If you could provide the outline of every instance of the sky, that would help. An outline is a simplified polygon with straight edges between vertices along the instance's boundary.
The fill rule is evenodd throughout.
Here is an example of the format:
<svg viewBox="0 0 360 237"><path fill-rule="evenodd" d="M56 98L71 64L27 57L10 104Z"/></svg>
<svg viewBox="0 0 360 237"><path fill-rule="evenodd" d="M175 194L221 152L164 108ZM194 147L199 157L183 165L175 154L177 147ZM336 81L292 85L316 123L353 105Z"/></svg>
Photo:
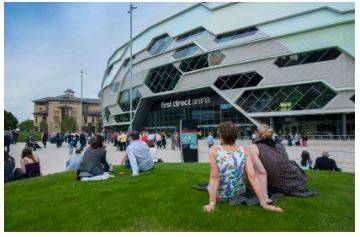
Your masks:
<svg viewBox="0 0 360 237"><path fill-rule="evenodd" d="M129 16L127 12L130 4L118 2L119 3L5 3L4 30L5 47L4 78L4 106L5 110L12 112L18 120L33 119L33 100L49 96L57 96L63 94L65 89L72 88L80 98L80 71L84 69L84 77L83 96L89 98L96 98L100 89L102 77L109 57L122 42L129 38ZM175 3L133 3L139 8L134 11L133 20L133 30L139 29L151 20L166 12L169 7L176 7Z"/></svg>

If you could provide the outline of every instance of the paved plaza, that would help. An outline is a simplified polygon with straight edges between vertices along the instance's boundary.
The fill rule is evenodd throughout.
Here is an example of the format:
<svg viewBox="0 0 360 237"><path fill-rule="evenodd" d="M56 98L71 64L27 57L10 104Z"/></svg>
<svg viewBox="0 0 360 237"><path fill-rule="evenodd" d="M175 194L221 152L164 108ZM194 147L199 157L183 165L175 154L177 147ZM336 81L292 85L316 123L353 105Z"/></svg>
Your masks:
<svg viewBox="0 0 360 237"><path fill-rule="evenodd" d="M355 152L354 141L323 141L317 140L311 141L310 139L308 147L286 147L288 153L291 160L295 160L299 163L301 158L300 157L302 151L307 150L310 154L311 158L314 163L316 156L317 158L324 149L330 153L330 157L336 160L339 168L346 172L354 172L355 168ZM61 172L65 171L65 164L69 157L69 153L67 143L63 143L63 147L57 148L55 144L48 143L47 148L36 150L34 154L38 155L41 161L41 170L43 175ZM180 149L171 150L171 144L169 139L168 141L166 149L158 149L158 158L160 158L167 162L171 163L182 162L181 157ZM107 145L107 158L108 162L114 165L119 164L121 158L124 154L124 152L117 151L115 147L111 143ZM205 140L199 140L199 162L208 162L208 148ZM11 145L11 149L10 154L15 158L18 168L22 149L23 149L26 143L18 143L15 145ZM237 140L238 145L248 145L252 142L248 140ZM214 144L220 144L220 140L216 140Z"/></svg>

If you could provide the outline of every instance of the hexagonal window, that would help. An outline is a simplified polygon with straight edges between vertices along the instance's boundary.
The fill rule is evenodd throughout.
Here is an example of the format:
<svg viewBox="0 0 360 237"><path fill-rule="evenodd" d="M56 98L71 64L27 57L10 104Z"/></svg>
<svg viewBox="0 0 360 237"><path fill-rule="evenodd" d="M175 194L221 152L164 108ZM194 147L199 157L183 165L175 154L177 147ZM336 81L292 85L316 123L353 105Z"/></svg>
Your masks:
<svg viewBox="0 0 360 237"><path fill-rule="evenodd" d="M237 101L237 104L247 112L262 112L281 111L302 110L321 109L334 98L338 94L321 82L317 82L313 83L309 83L286 86L268 88L249 90L245 91Z"/></svg>
<svg viewBox="0 0 360 237"><path fill-rule="evenodd" d="M281 68L282 67L296 66L297 65L313 63L332 60L336 59L341 53L337 48L329 48L325 49L317 50L312 51L295 54L284 56L277 58L274 64Z"/></svg>
<svg viewBox="0 0 360 237"><path fill-rule="evenodd" d="M130 111L130 91L129 89L120 93L120 98L118 102L119 105L123 111ZM137 107L141 97L141 95L137 88L133 88L132 95L132 100L133 106L132 111L136 110Z"/></svg>
<svg viewBox="0 0 360 237"><path fill-rule="evenodd" d="M178 69L171 64L167 64L169 65L162 66L157 68L151 69L145 81L146 86L154 93L173 90L175 87L182 74Z"/></svg>
<svg viewBox="0 0 360 237"><path fill-rule="evenodd" d="M261 81L263 77L254 71L253 72L249 72L229 75L218 77L214 84L218 89L223 90L233 89L240 88L257 86Z"/></svg>
<svg viewBox="0 0 360 237"><path fill-rule="evenodd" d="M173 39L167 34L165 34L163 35L153 39L148 47L148 50L151 55L154 55L162 52L166 50L171 43Z"/></svg>
<svg viewBox="0 0 360 237"><path fill-rule="evenodd" d="M196 53L199 49L199 47L195 44L192 43L192 44L187 45L177 49L173 55L174 59L175 57L176 59L190 56Z"/></svg>
<svg viewBox="0 0 360 237"><path fill-rule="evenodd" d="M209 65L211 66L218 65L224 60L225 56L222 52L218 51L214 51L214 52L209 53Z"/></svg>

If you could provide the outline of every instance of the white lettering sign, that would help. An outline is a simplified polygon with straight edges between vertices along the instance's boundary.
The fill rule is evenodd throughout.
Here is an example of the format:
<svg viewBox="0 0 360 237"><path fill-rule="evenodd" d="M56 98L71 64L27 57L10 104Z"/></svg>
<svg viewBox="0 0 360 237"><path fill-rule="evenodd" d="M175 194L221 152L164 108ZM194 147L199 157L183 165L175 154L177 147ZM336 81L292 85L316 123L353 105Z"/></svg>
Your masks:
<svg viewBox="0 0 360 237"><path fill-rule="evenodd" d="M165 102L161 102L161 108L164 109L181 107L188 106L193 106L198 105L211 103L211 98L209 97L204 97L202 98L190 99L181 100L169 101Z"/></svg>

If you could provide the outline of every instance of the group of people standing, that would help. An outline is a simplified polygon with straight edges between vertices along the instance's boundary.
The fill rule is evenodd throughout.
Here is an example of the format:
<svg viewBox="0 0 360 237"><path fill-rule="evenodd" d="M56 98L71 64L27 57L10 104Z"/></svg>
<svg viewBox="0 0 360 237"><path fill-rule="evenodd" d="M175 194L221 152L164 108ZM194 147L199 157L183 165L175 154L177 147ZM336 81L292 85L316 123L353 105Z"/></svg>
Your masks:
<svg viewBox="0 0 360 237"><path fill-rule="evenodd" d="M5 131L4 136L4 147L7 152L10 152L10 145L12 144L16 144L17 142L18 136L18 132L15 130L11 131Z"/></svg>

